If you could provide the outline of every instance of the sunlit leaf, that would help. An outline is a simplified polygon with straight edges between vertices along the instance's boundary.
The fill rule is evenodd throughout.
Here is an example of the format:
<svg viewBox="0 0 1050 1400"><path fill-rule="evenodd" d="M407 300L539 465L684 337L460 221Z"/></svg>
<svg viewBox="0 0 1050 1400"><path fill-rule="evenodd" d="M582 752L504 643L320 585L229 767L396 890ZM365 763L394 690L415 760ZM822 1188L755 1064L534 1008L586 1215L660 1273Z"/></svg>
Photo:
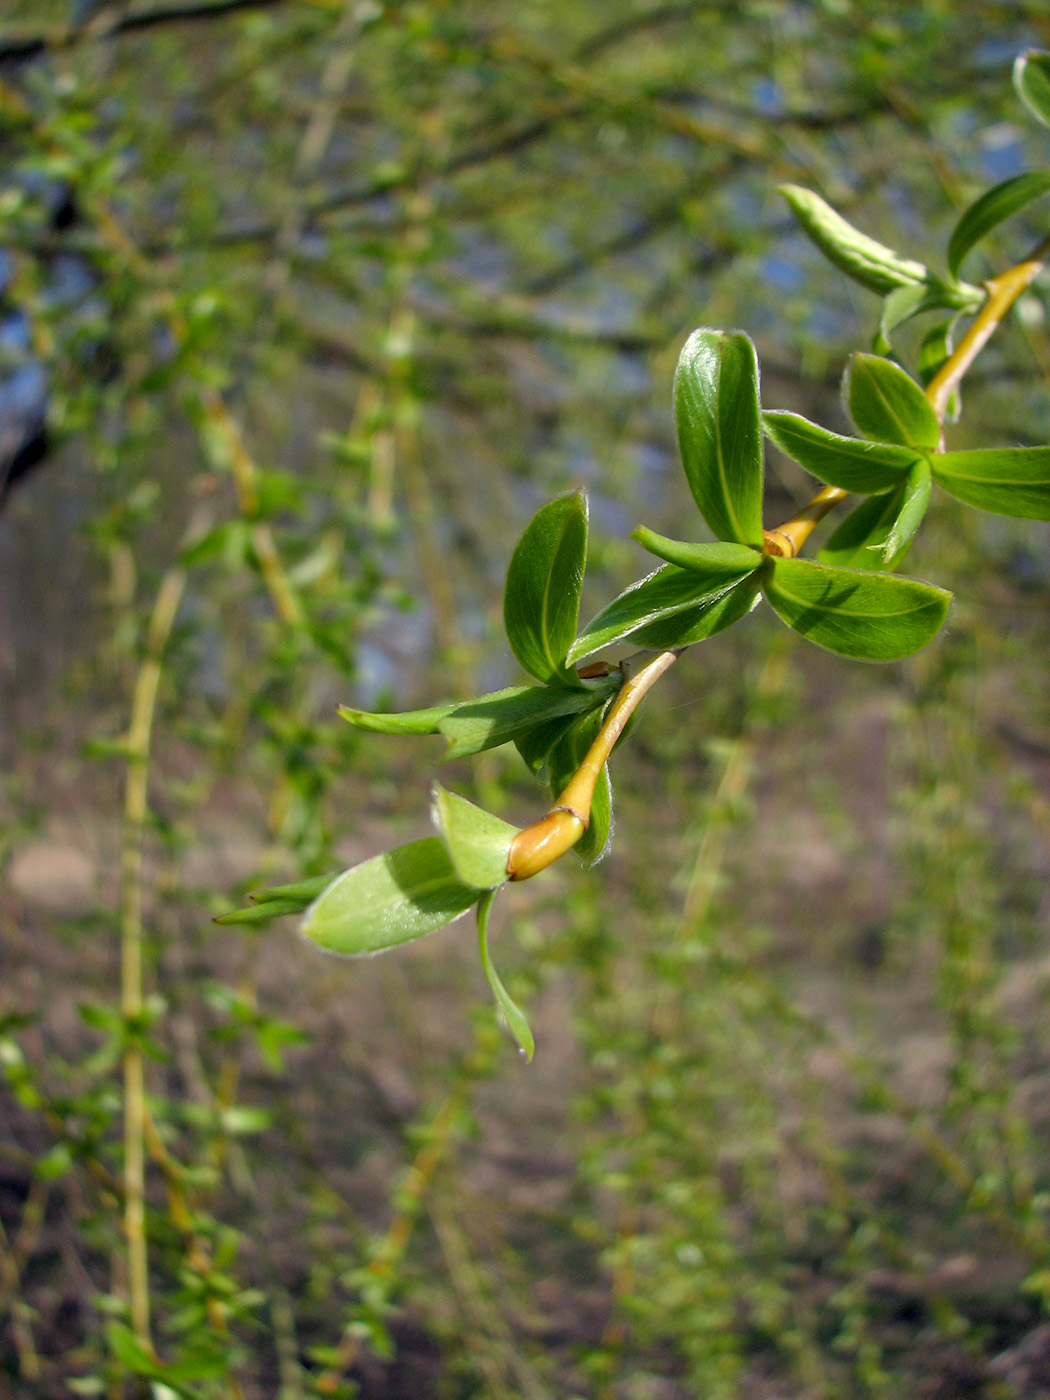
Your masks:
<svg viewBox="0 0 1050 1400"><path fill-rule="evenodd" d="M504 599L504 620L508 639L515 656L524 669L542 681L577 684L575 673L565 665L565 656L576 635L581 590L587 555L587 503L585 493L578 491L546 504L530 521L515 550L508 569Z"/></svg>
<svg viewBox="0 0 1050 1400"><path fill-rule="evenodd" d="M941 429L934 410L920 387L896 363L882 357L859 352L851 357L844 380L844 395L850 415L862 434L881 443L898 444L919 449L934 449L939 442Z"/></svg>
<svg viewBox="0 0 1050 1400"><path fill-rule="evenodd" d="M421 937L459 918L478 900L480 889L465 885L457 876L444 841L436 835L404 845L370 859L350 869L337 878L308 909L302 925L303 934L327 950L348 955L374 953Z"/></svg>
<svg viewBox="0 0 1050 1400"><path fill-rule="evenodd" d="M882 553L885 542L899 514L903 501L905 484L903 480L892 491L868 497L844 518L831 535L817 556L820 562L847 568L878 569L884 567Z"/></svg>
<svg viewBox="0 0 1050 1400"><path fill-rule="evenodd" d="M433 818L444 840L456 875L465 885L481 888L494 888L506 880L507 855L518 829L465 799L435 783L433 789Z"/></svg>
<svg viewBox="0 0 1050 1400"><path fill-rule="evenodd" d="M570 659L577 660L615 642L630 639L638 646L651 646L652 625L684 615L682 626L700 629L691 640L698 640L728 624L722 618L717 605L737 588L741 580L727 580L722 572L712 578L696 571L669 564L631 586L617 597L588 624L570 652ZM711 629L704 632L704 618L710 618Z"/></svg>
<svg viewBox="0 0 1050 1400"><path fill-rule="evenodd" d="M831 432L794 413L786 411L768 411L763 414L763 426L768 436L779 449L822 482L853 492L873 493L886 491L901 480L917 457L914 449L892 443L868 441Z"/></svg>
<svg viewBox="0 0 1050 1400"><path fill-rule="evenodd" d="M1050 447L980 449L936 454L930 459L934 478L945 491L971 505L988 512L1031 519L1050 520Z"/></svg>
<svg viewBox="0 0 1050 1400"><path fill-rule="evenodd" d="M932 486L932 475L929 461L924 458L914 463L905 481L900 509L887 537L883 549L883 564L890 568L902 558L926 514L929 504Z"/></svg>
<svg viewBox="0 0 1050 1400"><path fill-rule="evenodd" d="M901 658L921 649L937 634L946 617L952 594L931 585L886 574L841 568L801 559L769 558L763 588L768 600L781 619L809 640L839 654L858 659L886 661Z"/></svg>
<svg viewBox="0 0 1050 1400"><path fill-rule="evenodd" d="M682 460L689 487L706 522L718 539L762 547L762 444L759 414L758 363L753 344L744 333L701 329L691 335L681 353L675 375L674 404Z"/></svg>
<svg viewBox="0 0 1050 1400"><path fill-rule="evenodd" d="M488 948L488 922L496 892L490 891L484 894L478 902L477 919L480 957L486 977L500 1011L513 1037L531 1063L535 1049L534 1039L526 1017L507 992L493 966Z"/></svg>
<svg viewBox="0 0 1050 1400"><path fill-rule="evenodd" d="M721 575L728 581L745 576L761 564L763 557L761 552L748 546L726 542L696 543L675 540L658 534L645 526L638 526L632 533L631 538L657 557L685 569L700 573L714 581Z"/></svg>
<svg viewBox="0 0 1050 1400"><path fill-rule="evenodd" d="M814 192L796 185L787 184L779 187L803 230L830 261L843 272L871 290L884 293L921 284L930 274L922 264L904 257L858 230Z"/></svg>
<svg viewBox="0 0 1050 1400"><path fill-rule="evenodd" d="M622 685L622 676L617 672L607 677L588 682L583 687L574 689L558 686L514 687L459 704L439 722L438 729L448 740L446 760L465 757L518 739L540 724L563 715L578 714L603 704Z"/></svg>
<svg viewBox="0 0 1050 1400"><path fill-rule="evenodd" d="M960 218L950 238L948 248L948 268L955 276L969 251L995 227L1050 192L1050 168L1044 168L1013 177L992 188L970 205Z"/></svg>
<svg viewBox="0 0 1050 1400"><path fill-rule="evenodd" d="M367 712L349 706L339 705L336 712L354 727L372 732L394 735L421 735L439 733L439 722L455 711L458 701L410 712L392 713L381 713ZM516 690L528 689L528 687L517 687Z"/></svg>
<svg viewBox="0 0 1050 1400"><path fill-rule="evenodd" d="M1014 66L1013 75L1014 86L1024 104L1035 118L1046 126L1050 126L1050 53L1041 50L1029 49L1018 56Z"/></svg>

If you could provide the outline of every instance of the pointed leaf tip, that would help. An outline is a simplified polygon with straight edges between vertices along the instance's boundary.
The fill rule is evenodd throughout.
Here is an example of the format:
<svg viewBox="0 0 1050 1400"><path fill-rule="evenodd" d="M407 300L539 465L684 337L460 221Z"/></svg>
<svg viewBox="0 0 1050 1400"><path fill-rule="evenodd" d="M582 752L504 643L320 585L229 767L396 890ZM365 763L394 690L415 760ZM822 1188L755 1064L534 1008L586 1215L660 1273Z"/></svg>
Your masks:
<svg viewBox="0 0 1050 1400"><path fill-rule="evenodd" d="M436 783L433 788L433 812L435 823L443 837L456 877L466 885L484 889L497 887L507 879L506 869L509 849L519 829Z"/></svg>

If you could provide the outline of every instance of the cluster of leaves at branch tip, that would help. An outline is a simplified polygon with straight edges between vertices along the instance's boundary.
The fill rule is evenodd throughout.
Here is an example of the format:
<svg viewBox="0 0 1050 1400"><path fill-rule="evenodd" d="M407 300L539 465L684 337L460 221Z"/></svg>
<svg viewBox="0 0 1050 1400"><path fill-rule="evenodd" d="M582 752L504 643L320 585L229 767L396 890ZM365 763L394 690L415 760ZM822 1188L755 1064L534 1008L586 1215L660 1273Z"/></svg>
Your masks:
<svg viewBox="0 0 1050 1400"><path fill-rule="evenodd" d="M884 298L873 352L853 354L843 378L843 403L858 435L836 433L788 410L761 411L756 347L744 332L702 328L690 335L678 361L672 396L683 470L700 515L715 540L702 543L670 539L640 525L632 537L662 564L619 594L580 630L579 611L588 547L587 496L579 490L544 505L528 524L510 560L504 596L504 621L510 649L536 685L515 686L474 699L401 714L374 714L342 706L339 713L356 727L380 733L445 736L447 758L463 758L509 742L550 790L555 806L524 831L435 784L432 811L437 833L374 857L342 873L265 890L219 922L255 922L281 914L303 913L303 935L326 950L349 955L373 954L424 936L476 909L481 962L502 1015L525 1054L533 1055L532 1032L493 968L488 945L489 914L498 889L520 869L531 875L548 863L543 844L556 826L555 856L574 845L588 864L602 858L612 829L612 792L600 735L628 671L627 664L578 667L579 662L608 647L629 643L634 651L676 654L741 620L764 598L784 622L807 640L848 658L882 662L904 658L930 643L945 621L952 595L931 583L893 575L923 522L935 484L970 507L1006 515L1050 521L1050 447L1002 447L945 451L941 422L925 389L949 363L956 322L986 304L987 291L958 278L963 262L988 232L1050 191L1050 169L1007 179L976 200L961 216L950 238L944 277L860 232L815 193L789 185L782 190L802 228L834 266ZM763 529L763 436L826 486L863 497L809 561L772 547L788 528ZM1014 86L1031 115L1050 127L1050 54L1029 50L1015 65ZM915 379L891 357L891 333L913 316L947 311L923 338ZM558 799L597 751L602 755L586 814L558 806Z"/></svg>

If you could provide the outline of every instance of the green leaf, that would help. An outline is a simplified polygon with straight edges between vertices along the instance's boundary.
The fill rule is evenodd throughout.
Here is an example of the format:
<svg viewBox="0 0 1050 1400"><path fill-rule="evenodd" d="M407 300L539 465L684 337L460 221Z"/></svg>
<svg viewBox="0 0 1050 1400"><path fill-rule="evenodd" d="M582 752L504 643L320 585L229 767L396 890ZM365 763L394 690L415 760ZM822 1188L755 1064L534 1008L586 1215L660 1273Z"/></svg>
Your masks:
<svg viewBox="0 0 1050 1400"><path fill-rule="evenodd" d="M580 599L587 552L588 517L586 496L581 490L549 503L538 511L525 530L513 554L507 573L504 600L505 629L514 655L525 670L542 681L578 684L575 673L565 666L565 656L576 635Z"/></svg>
<svg viewBox="0 0 1050 1400"><path fill-rule="evenodd" d="M459 704L439 724L439 730L449 740L445 760L465 757L516 740L541 724L560 716L580 713L602 705L622 685L622 675L617 672L574 689L558 686L514 687Z"/></svg>
<svg viewBox="0 0 1050 1400"><path fill-rule="evenodd" d="M819 480L842 489L866 494L885 491L900 482L916 458L914 449L886 442L872 442L831 432L794 413L786 411L768 411L763 414L763 426L768 436L779 449Z"/></svg>
<svg viewBox="0 0 1050 1400"><path fill-rule="evenodd" d="M702 329L693 332L680 354L674 381L674 406L682 460L689 487L706 522L718 539L762 547L762 445L759 415L758 362L753 344L744 333Z"/></svg>
<svg viewBox="0 0 1050 1400"><path fill-rule="evenodd" d="M887 661L905 657L926 645L943 626L952 594L929 584L884 574L835 567L802 559L769 558L763 589L772 607L787 624L813 642L839 654L858 659Z"/></svg>
<svg viewBox="0 0 1050 1400"><path fill-rule="evenodd" d="M404 845L370 859L340 875L308 909L302 927L302 934L329 951L352 956L373 953L422 937L459 918L479 899L480 890L465 884L457 877L444 841L436 835Z"/></svg>
<svg viewBox="0 0 1050 1400"><path fill-rule="evenodd" d="M899 515L904 495L905 484L902 480L893 491L869 497L844 518L818 553L819 562L848 568L877 569L883 567L882 551L886 540Z"/></svg>
<svg viewBox="0 0 1050 1400"><path fill-rule="evenodd" d="M260 924L285 915L302 913L310 904L310 900L293 899L291 900L270 900L233 910L214 919L215 923L223 926Z"/></svg>
<svg viewBox="0 0 1050 1400"><path fill-rule="evenodd" d="M550 754L548 766L548 780L552 797L557 798L579 766L597 735L603 719L600 712L578 719ZM611 782L607 764L602 770L594 790L587 829L573 849L587 867L593 866L603 858L608 849L612 820L612 797Z"/></svg>
<svg viewBox="0 0 1050 1400"><path fill-rule="evenodd" d="M1050 520L1050 448L1046 447L981 449L935 454L931 461L934 479L944 490L966 503L988 512L1031 519Z"/></svg>
<svg viewBox="0 0 1050 1400"><path fill-rule="evenodd" d="M540 773L551 751L559 740L575 722L577 717L573 715L563 715L535 726L521 735L514 741L519 753L532 773L536 774Z"/></svg>
<svg viewBox="0 0 1050 1400"><path fill-rule="evenodd" d="M685 615L684 625L702 629L693 640L699 640L729 623L718 621L717 604L746 580L727 580L722 572L710 577L691 569L684 569L668 564L632 585L609 604L588 624L570 652L570 659L575 661L612 643L630 638L639 646L656 645L642 638L650 636L653 624ZM712 630L703 632L703 620L711 614Z"/></svg>
<svg viewBox="0 0 1050 1400"><path fill-rule="evenodd" d="M936 309L973 310L984 300L985 293L979 288L966 283L957 283L953 286L931 275L927 282L918 286L902 287L886 296L883 305L876 345L877 352L884 355L890 351L890 337L897 327L919 314Z"/></svg>
<svg viewBox="0 0 1050 1400"><path fill-rule="evenodd" d="M934 449L939 442L941 429L934 410L919 386L895 363L882 357L858 352L852 356L844 378L844 395L850 415L862 434L880 443L899 444L919 449Z"/></svg>
<svg viewBox="0 0 1050 1400"><path fill-rule="evenodd" d="M929 461L924 458L914 464L904 484L903 495L899 511L883 547L883 561L886 567L891 567L902 559L928 509L932 486L932 475Z"/></svg>
<svg viewBox="0 0 1050 1400"><path fill-rule="evenodd" d="M491 960L488 945L488 925L491 908L495 897L495 891L487 891L478 902L477 917L480 957L486 977L500 1011L513 1037L531 1063L535 1049L534 1039L525 1015L508 994L497 974Z"/></svg>
<svg viewBox="0 0 1050 1400"><path fill-rule="evenodd" d="M435 783L433 789L433 817L447 848L456 877L465 885L484 889L497 887L505 881L508 852L519 829Z"/></svg>
<svg viewBox="0 0 1050 1400"><path fill-rule="evenodd" d="M645 526L638 526L632 533L631 538L657 557L685 569L700 573L713 580L721 575L728 581L745 576L760 566L763 556L761 552L748 546L725 542L707 543L693 543L675 540L658 534Z"/></svg>
<svg viewBox="0 0 1050 1400"><path fill-rule="evenodd" d="M633 633L631 640L636 647L653 650L681 649L707 639L746 616L758 602L761 595L760 575L757 571L751 576L740 580L714 599L705 600L696 607L653 622Z"/></svg>
<svg viewBox="0 0 1050 1400"><path fill-rule="evenodd" d="M1029 49L1018 56L1013 68L1013 80L1016 91L1024 104L1035 118L1044 125L1050 126L1050 53L1041 50Z"/></svg>
<svg viewBox="0 0 1050 1400"><path fill-rule="evenodd" d="M962 214L949 240L948 253L948 264L951 274L956 275L967 254L989 232L1007 219L1050 192L1050 169L1044 168L1011 178L994 187L979 198Z"/></svg>
<svg viewBox="0 0 1050 1400"><path fill-rule="evenodd" d="M304 900L303 908L326 888L336 876L336 871L326 874L279 886L253 891L250 895L251 900L259 905L275 901Z"/></svg>
<svg viewBox="0 0 1050 1400"><path fill-rule="evenodd" d="M779 191L788 202L801 227L826 257L843 272L870 289L883 293L921 283L929 276L928 270L920 263L902 257L891 249L857 230L818 195L802 187L787 184L779 187Z"/></svg>
<svg viewBox="0 0 1050 1400"><path fill-rule="evenodd" d="M451 702L442 705L410 712L394 713L372 713L341 705L337 707L337 714L355 727L372 732L394 735L401 734L421 735L439 733L439 722L457 710L458 702Z"/></svg>

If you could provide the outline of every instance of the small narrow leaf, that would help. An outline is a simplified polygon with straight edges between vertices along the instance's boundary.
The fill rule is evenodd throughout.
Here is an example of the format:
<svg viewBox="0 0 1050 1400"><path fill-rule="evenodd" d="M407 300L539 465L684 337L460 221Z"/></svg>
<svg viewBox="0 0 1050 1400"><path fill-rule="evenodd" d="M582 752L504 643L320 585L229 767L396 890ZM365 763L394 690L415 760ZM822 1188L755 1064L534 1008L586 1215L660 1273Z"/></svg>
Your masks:
<svg viewBox="0 0 1050 1400"><path fill-rule="evenodd" d="M935 449L940 439L940 425L933 409L922 390L898 365L882 357L858 352L851 357L844 380L844 395L850 415L862 434L881 443L899 444L919 449Z"/></svg>
<svg viewBox="0 0 1050 1400"><path fill-rule="evenodd" d="M439 730L449 740L445 760L466 757L517 739L540 724L564 715L576 714L604 704L622 683L622 676L617 672L609 676L592 681L577 689L556 686L514 687L459 704L439 722Z"/></svg>
<svg viewBox="0 0 1050 1400"><path fill-rule="evenodd" d="M655 556L684 569L700 573L713 580L723 575L727 582L744 576L758 568L764 558L761 552L748 546L724 542L708 543L693 543L675 540L658 534L645 526L638 526L630 537Z"/></svg>
<svg viewBox="0 0 1050 1400"><path fill-rule="evenodd" d="M753 575L738 581L723 593L712 599L705 599L698 606L652 622L633 633L631 639L633 646L653 650L670 650L681 649L707 639L743 618L755 607L761 596L760 574L757 570Z"/></svg>
<svg viewBox="0 0 1050 1400"><path fill-rule="evenodd" d="M456 876L465 885L484 889L497 887L505 882L508 852L518 829L438 784L433 785L433 819L445 843Z"/></svg>
<svg viewBox="0 0 1050 1400"><path fill-rule="evenodd" d="M1044 125L1050 126L1050 53L1041 50L1029 49L1018 56L1013 69L1013 82L1019 96L1032 115Z"/></svg>
<svg viewBox="0 0 1050 1400"><path fill-rule="evenodd" d="M883 562L886 567L891 567L902 559L927 512L932 488L932 474L928 459L921 459L912 466L905 483L900 509L883 546Z"/></svg>
<svg viewBox="0 0 1050 1400"><path fill-rule="evenodd" d="M524 1014L507 992L496 972L490 957L488 945L488 923L495 892L491 891L484 893L478 903L477 917L480 957L486 977L500 1011L514 1039L530 1062L534 1056L535 1046L531 1029Z"/></svg>
<svg viewBox="0 0 1050 1400"><path fill-rule="evenodd" d="M763 426L768 436L779 449L819 480L852 492L873 493L886 491L902 480L916 458L916 452L908 447L886 442L874 442L833 433L796 414L786 411L768 411L763 414Z"/></svg>
<svg viewBox="0 0 1050 1400"><path fill-rule="evenodd" d="M882 552L886 540L900 512L904 494L903 479L894 490L882 494L870 496L846 516L837 527L817 556L820 562L845 568L876 569L883 567Z"/></svg>
<svg viewBox="0 0 1050 1400"><path fill-rule="evenodd" d="M891 334L902 324L919 314L936 309L975 310L984 299L985 294L980 288L967 283L950 284L931 276L928 282L918 286L900 288L885 297L875 349L881 354L889 354Z"/></svg>
<svg viewBox="0 0 1050 1400"><path fill-rule="evenodd" d="M693 496L706 522L718 539L762 547L762 443L759 417L758 362L753 344L744 333L702 329L693 332L682 351L675 374L674 393L675 415L684 470Z"/></svg>
<svg viewBox="0 0 1050 1400"><path fill-rule="evenodd" d="M336 878L337 872L331 872L326 874L283 885L251 892L250 899L259 904L280 900L304 899L307 903L315 898Z"/></svg>
<svg viewBox="0 0 1050 1400"><path fill-rule="evenodd" d="M372 732L394 735L401 734L421 735L439 733L439 722L457 709L457 701L413 712L391 713L371 713L347 706L337 706L337 714L355 727Z"/></svg>
<svg viewBox="0 0 1050 1400"><path fill-rule="evenodd" d="M514 741L520 755L533 775L541 773L551 751L575 721L576 715L560 716L535 726L521 735Z"/></svg>
<svg viewBox="0 0 1050 1400"><path fill-rule="evenodd" d="M377 952L421 937L461 917L479 899L480 889L465 885L457 876L444 842L437 836L415 841L370 859L340 875L308 909L301 930L305 936L329 951L352 956Z"/></svg>
<svg viewBox="0 0 1050 1400"><path fill-rule="evenodd" d="M931 461L934 479L948 493L969 504L987 512L1032 519L1050 520L1050 448L1046 447L981 449L935 454Z"/></svg>
<svg viewBox="0 0 1050 1400"><path fill-rule="evenodd" d="M251 892L250 899L254 902L247 907L232 911L215 919L216 923L223 925L254 925L280 916L302 912L337 876L336 872L292 883Z"/></svg>
<svg viewBox="0 0 1050 1400"><path fill-rule="evenodd" d="M949 592L924 583L885 574L839 568L802 559L770 558L764 586L766 597L783 621L811 641L841 655L859 659L884 661L902 658L922 648L937 634L945 619L951 599Z"/></svg>
<svg viewBox="0 0 1050 1400"><path fill-rule="evenodd" d="M577 685L575 673L565 666L565 656L576 635L581 591L586 561L588 525L587 498L581 490L548 503L530 521L515 550L508 569L504 598L504 620L510 646L522 667L541 681Z"/></svg>
<svg viewBox="0 0 1050 1400"><path fill-rule="evenodd" d="M1011 178L994 187L979 198L962 214L949 240L948 253L948 267L953 276L957 275L963 261L972 248L995 227L1050 192L1050 169L1044 168Z"/></svg>
<svg viewBox="0 0 1050 1400"><path fill-rule="evenodd" d="M710 578L694 570L683 569L668 564L631 586L617 597L588 624L570 652L570 659L575 661L613 643L630 638L639 645L649 646L654 643L639 640L639 634L653 624L686 613L693 622L713 609L717 603L737 586L740 580L727 580L723 573Z"/></svg>
<svg viewBox="0 0 1050 1400"><path fill-rule="evenodd" d="M803 230L834 265L864 286L881 293L923 282L929 275L928 270L920 263L902 257L891 249L857 230L819 196L803 187L789 184L779 187Z"/></svg>

